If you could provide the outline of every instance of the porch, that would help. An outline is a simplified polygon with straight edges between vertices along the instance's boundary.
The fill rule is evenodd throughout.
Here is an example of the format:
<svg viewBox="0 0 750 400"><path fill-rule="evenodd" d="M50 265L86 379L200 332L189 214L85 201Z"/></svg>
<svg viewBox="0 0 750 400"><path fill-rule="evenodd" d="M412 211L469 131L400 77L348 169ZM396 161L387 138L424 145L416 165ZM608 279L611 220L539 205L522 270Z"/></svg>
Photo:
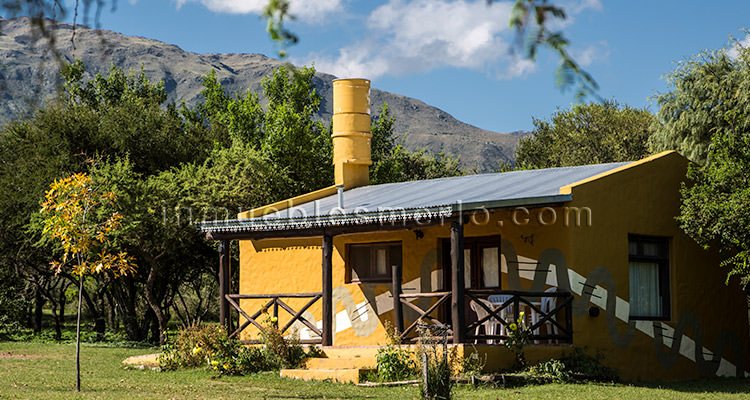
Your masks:
<svg viewBox="0 0 750 400"><path fill-rule="evenodd" d="M539 291L505 290L498 288L467 288L464 281L464 257L455 256L464 253L463 223L458 220L450 222L450 260L442 260L450 265L448 283L451 290L427 291L406 287L402 282L403 275L402 265L392 265L390 281L381 283L386 287L390 314L379 303L376 315L382 326L387 320L399 334L402 343L416 343L419 335L417 328L418 323L450 326L449 341L454 344L504 345L514 325L523 314L526 327L530 330L529 340L531 345L572 344L572 293L565 291ZM264 293L233 293L229 287L229 240L247 238L248 234L213 234L212 238L221 240L219 269L221 298L220 307L220 321L231 337L243 338L243 343L252 344L259 341L246 334L249 328L255 333L262 333L271 322L284 334L302 330L301 343L334 346L336 309L333 294L332 268L333 240L336 233L343 230L327 229L321 232L321 281L320 291ZM303 233L287 231L285 235L302 235ZM251 236L256 240L260 235L256 233ZM316 310L313 318L311 310ZM304 233L309 237L309 230Z"/></svg>

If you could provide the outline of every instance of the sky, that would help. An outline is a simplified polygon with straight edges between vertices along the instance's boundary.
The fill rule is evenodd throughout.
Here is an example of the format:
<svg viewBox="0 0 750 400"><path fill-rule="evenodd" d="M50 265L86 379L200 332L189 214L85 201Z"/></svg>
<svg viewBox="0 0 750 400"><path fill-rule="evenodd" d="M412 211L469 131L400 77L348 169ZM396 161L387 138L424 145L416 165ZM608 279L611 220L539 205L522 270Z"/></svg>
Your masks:
<svg viewBox="0 0 750 400"><path fill-rule="evenodd" d="M563 92L555 87L554 74L560 58L544 49L534 62L520 58L511 51L515 37L507 25L512 2L496 1L489 7L486 0L292 0L291 13L298 17L287 26L300 37L300 43L288 48L289 60L298 65L315 65L316 69L342 78L359 77L372 79L372 87L418 99L447 112L462 121L491 131L506 132L533 129L533 118L548 119L556 109L568 109L575 101L573 89ZM658 111L654 96L667 91L668 85L664 77L679 62L705 49L728 48L731 36L750 45L750 37L741 28L750 28L750 1L645 0L554 0L554 4L564 6L569 18L552 24L570 40L570 53L600 85L598 96L635 107ZM259 53L275 57L279 49L268 37L260 13L267 0L118 0L114 11L108 7L102 10L99 23L102 28L170 43L195 53Z"/></svg>

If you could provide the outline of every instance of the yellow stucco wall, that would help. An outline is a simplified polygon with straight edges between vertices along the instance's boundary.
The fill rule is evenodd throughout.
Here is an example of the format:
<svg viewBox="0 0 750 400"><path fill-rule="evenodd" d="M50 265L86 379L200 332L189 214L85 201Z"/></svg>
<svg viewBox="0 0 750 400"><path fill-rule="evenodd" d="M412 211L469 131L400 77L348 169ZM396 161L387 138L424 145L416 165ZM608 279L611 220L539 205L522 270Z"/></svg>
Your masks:
<svg viewBox="0 0 750 400"><path fill-rule="evenodd" d="M476 214L465 227L465 237L502 235L504 251L513 249L520 259L553 260L549 275L539 277L532 284L533 272L521 273L520 287L514 287L507 273L501 274L502 289L543 289L550 286L550 277L559 271L568 278L577 303L573 323L573 346L586 347L590 353L602 352L605 363L617 369L624 380L668 380L697 378L703 374L734 373L727 363L744 365L748 370L748 324L744 295L735 281L729 287L724 284L725 270L719 269L717 255L703 250L681 232L674 220L679 208L679 185L684 176L687 161L675 153L661 155L613 173L566 188L574 199L563 205L503 210ZM346 283L345 249L347 244L401 240L403 251L403 281L407 292L440 290L442 284L441 269L440 240L450 236L449 225L424 227L422 239L409 230L334 236L333 279L336 328L334 346L366 346L386 343L384 323L393 319L389 283L358 284ZM632 336L627 334L627 321L628 281L628 234L670 237L671 321L663 321L669 337L681 337L673 332L680 322L685 327L682 354L668 355L669 347L655 345L652 322L631 323ZM320 237L301 239L272 239L241 242L240 293L316 292L321 288L321 241ZM723 361L714 364L691 361L689 344L698 342L712 352L721 352ZM590 304L581 298L583 284L588 278L597 288ZM257 302L243 301L241 306L252 313L260 307ZM552 350L532 349L532 354L559 354L561 347ZM319 302L309 309L317 322L321 319ZM578 227L573 211L587 208ZM487 365L502 367L504 357L496 356ZM590 306L599 307L600 315L592 318L586 312ZM610 274L615 286L610 289L600 277ZM617 297L616 307L607 307L607 295ZM308 300L288 300L296 310ZM405 306L406 327L414 316ZM252 338L255 331L248 328L242 338ZM734 350L735 342L741 346L739 357ZM280 323L284 323L286 313L281 312ZM504 260L504 272L511 265ZM657 358L657 348L663 355Z"/></svg>

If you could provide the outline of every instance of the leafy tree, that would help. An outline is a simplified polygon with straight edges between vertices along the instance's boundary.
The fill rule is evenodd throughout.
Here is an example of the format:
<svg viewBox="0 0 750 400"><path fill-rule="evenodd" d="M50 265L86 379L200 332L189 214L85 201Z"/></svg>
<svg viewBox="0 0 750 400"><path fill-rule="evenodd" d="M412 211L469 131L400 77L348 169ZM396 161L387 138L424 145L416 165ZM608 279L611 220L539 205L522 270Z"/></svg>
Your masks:
<svg viewBox="0 0 750 400"><path fill-rule="evenodd" d="M383 104L378 115L372 120L371 131L372 135L371 144L371 156L373 164L370 168L370 183L377 184L463 175L458 165L458 160L451 157L446 157L442 154L435 156L427 154L424 150L413 152L407 150L400 144L396 143L393 127L396 117L391 117L389 108L387 104Z"/></svg>
<svg viewBox="0 0 750 400"><path fill-rule="evenodd" d="M285 197L291 196L315 190L333 184L332 147L331 133L328 127L314 117L320 106L321 98L314 87L313 80L315 72L314 68L306 67L299 69L283 66L274 71L272 77L263 81L264 93L269 101L266 114L265 129L261 150L278 168L284 169L291 183Z"/></svg>
<svg viewBox="0 0 750 400"><path fill-rule="evenodd" d="M653 151L676 149L691 160L701 164L706 162L713 142L712 137L717 133L735 130L750 130L750 120L741 116L747 114L750 103L748 99L748 67L747 50L736 44L742 50L737 58L728 57L725 50L704 51L678 64L667 77L670 91L659 95L656 100L660 107L653 128L655 132L649 143ZM739 117L731 115L737 112L741 113Z"/></svg>
<svg viewBox="0 0 750 400"><path fill-rule="evenodd" d="M649 155L647 141L652 132L651 127L653 116L649 111L636 109L626 106L620 106L616 101L606 101L602 103L594 103L574 105L570 110L557 110L548 121L537 119L533 120L535 128L530 135L521 139L516 150L516 165L521 168L544 168L636 160Z"/></svg>
<svg viewBox="0 0 750 400"><path fill-rule="evenodd" d="M678 219L683 230L704 247L714 246L721 250L724 258L723 265L730 268L727 279L737 275L745 288L750 282L750 179L750 165L750 49L738 47L738 55L734 60L722 52L705 52L683 64L670 76L674 91L661 97L663 113L659 113L663 130L654 145L661 146L675 145L698 163L689 165L687 183L683 184L681 213Z"/></svg>
<svg viewBox="0 0 750 400"><path fill-rule="evenodd" d="M213 71L204 78L203 103L198 106L199 112L217 138L225 137L219 142L235 146L237 151L256 150L261 157L271 164L272 168L286 177L286 185L276 187L272 197L277 200L318 189L333 183L332 144L329 128L315 117L322 101L313 84L315 69L306 67L299 69L284 65L263 81L264 96L269 100L265 111L261 106L257 95L250 93L243 95L228 96L223 90Z"/></svg>
<svg viewBox="0 0 750 400"><path fill-rule="evenodd" d="M79 277L78 304L76 332L76 391L80 391L80 329L83 279L85 275L109 272L116 276L132 273L134 269L133 260L124 252L110 252L109 245L111 235L122 224L122 216L115 212L97 219L101 207L116 200L114 193L101 191L98 187L93 186L90 176L84 173L77 173L66 178L54 181L45 195L41 210L44 228L41 234L47 239L60 242L63 252L62 261L52 261L51 266L58 273L65 268L71 268L73 273Z"/></svg>

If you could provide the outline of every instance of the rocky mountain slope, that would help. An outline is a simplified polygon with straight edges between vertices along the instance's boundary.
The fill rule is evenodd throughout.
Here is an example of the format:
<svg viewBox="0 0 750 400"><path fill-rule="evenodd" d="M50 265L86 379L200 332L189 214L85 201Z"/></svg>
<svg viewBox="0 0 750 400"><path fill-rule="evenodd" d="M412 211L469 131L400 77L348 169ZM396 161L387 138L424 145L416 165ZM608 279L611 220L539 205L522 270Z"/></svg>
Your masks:
<svg viewBox="0 0 750 400"><path fill-rule="evenodd" d="M72 24L57 24L55 28L57 35L57 48L65 60L82 59L89 73L105 72L113 64L126 70L137 70L142 67L149 79L163 81L171 101L184 101L189 105L196 105L200 100L202 76L214 68L224 88L232 93L250 91L261 93L261 81L283 62L258 54L198 54L185 51L177 46L141 37L128 36L105 30L95 30L79 26L75 29L75 51L70 39L73 32ZM501 160L510 161L519 138L525 132L503 133L487 131L459 121L446 112L415 99L379 90L373 89L370 95L374 112L386 101L397 118L395 129L400 136L405 134L404 145L411 150L425 148L428 152L459 156L463 168L475 168L479 171L490 171L496 168ZM59 85L58 66L43 40L38 40L27 19L0 19L0 123L16 118L52 96ZM332 75L319 72L315 79L315 84L323 99L320 116L326 120L331 116Z"/></svg>

